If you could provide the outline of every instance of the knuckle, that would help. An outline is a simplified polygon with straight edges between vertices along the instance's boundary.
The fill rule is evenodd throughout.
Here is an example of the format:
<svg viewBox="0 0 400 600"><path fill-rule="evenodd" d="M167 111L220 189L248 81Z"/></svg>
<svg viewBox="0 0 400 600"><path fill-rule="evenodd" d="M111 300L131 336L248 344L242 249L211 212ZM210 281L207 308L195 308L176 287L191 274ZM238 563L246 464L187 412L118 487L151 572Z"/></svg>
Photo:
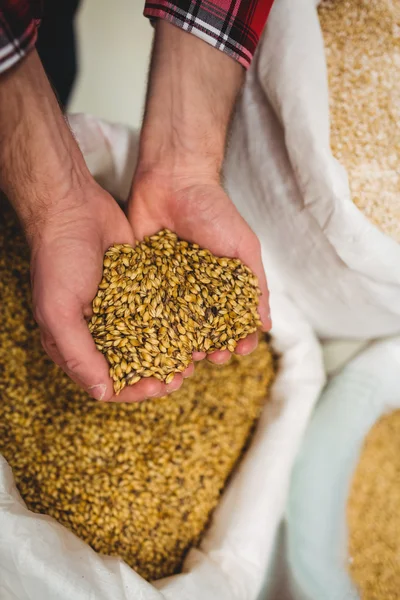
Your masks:
<svg viewBox="0 0 400 600"><path fill-rule="evenodd" d="M42 348L46 353L47 355L51 357L51 352L49 344L46 336L42 334L40 338Z"/></svg>
<svg viewBox="0 0 400 600"><path fill-rule="evenodd" d="M46 321L45 310L44 312L43 306L37 304L33 306L33 315L36 322L41 328L45 327Z"/></svg>
<svg viewBox="0 0 400 600"><path fill-rule="evenodd" d="M38 301L34 304L34 310L33 308L34 317L36 321L40 327L46 327L48 330L55 319L55 308L54 303L51 298L44 296Z"/></svg>
<svg viewBox="0 0 400 600"><path fill-rule="evenodd" d="M60 364L60 357L55 340L52 337L49 333L45 331L41 331L41 344L44 350L49 357L58 365Z"/></svg>
<svg viewBox="0 0 400 600"><path fill-rule="evenodd" d="M81 371L82 369L82 362L78 359L74 357L70 357L65 359L64 359L61 365L61 366L66 372L77 373Z"/></svg>

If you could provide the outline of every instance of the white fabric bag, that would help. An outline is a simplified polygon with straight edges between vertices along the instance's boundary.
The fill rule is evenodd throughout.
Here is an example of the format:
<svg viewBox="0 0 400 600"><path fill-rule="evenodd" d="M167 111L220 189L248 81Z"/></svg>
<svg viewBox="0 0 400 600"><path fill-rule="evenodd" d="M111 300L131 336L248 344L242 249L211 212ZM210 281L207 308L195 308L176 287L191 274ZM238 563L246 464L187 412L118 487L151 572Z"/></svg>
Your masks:
<svg viewBox="0 0 400 600"><path fill-rule="evenodd" d="M400 337L371 345L354 359L330 382L322 395L308 428L293 472L287 510L287 530L289 570L294 600L359 600L359 595L348 574L349 559L347 545L346 507L352 479L365 437L374 424L383 414L400 408Z"/></svg>
<svg viewBox="0 0 400 600"><path fill-rule="evenodd" d="M11 471L5 460L0 457L0 600L256 600L265 575L277 528L283 514L292 464L311 411L318 397L324 381L324 373L320 347L311 329L294 305L280 291L278 286L271 282L271 301L274 314L274 347L282 355L279 374L273 388L271 398L262 415L253 440L239 468L230 482L214 514L212 522L199 548L190 550L185 561L182 574L149 584L119 559L101 556L50 517L37 515L27 510L15 487ZM125 128L107 124L92 118L79 116L71 119L71 124L92 171L116 197L125 198L129 188L136 150L137 137Z"/></svg>
<svg viewBox="0 0 400 600"><path fill-rule="evenodd" d="M329 116L326 66L323 43L317 12L318 0L277 0L273 6L264 35L249 73L234 125L225 171L227 188L237 207L258 235L266 252L267 276L271 269L277 269L284 288L320 336L329 337L366 339L400 332L400 245L374 227L352 202L345 169L333 158L329 143Z"/></svg>

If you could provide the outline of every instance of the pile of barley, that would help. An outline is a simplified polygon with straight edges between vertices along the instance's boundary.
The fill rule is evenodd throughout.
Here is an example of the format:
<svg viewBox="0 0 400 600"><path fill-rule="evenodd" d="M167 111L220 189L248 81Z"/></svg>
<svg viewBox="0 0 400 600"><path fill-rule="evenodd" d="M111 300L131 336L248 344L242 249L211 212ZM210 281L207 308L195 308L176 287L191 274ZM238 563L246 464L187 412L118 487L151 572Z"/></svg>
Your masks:
<svg viewBox="0 0 400 600"><path fill-rule="evenodd" d="M7 206L0 203L0 302L3 317L0 332L0 451L11 465L18 488L29 509L52 516L88 543L98 552L121 557L147 579L155 579L178 572L188 549L199 542L228 477L241 455L265 401L268 388L274 376L275 364L269 344L264 339L252 355L241 358L234 357L225 367L213 366L205 361L199 364L193 377L185 381L183 388L172 396L130 405L95 402L73 384L42 352L38 331L30 313L28 252L13 214Z"/></svg>
<svg viewBox="0 0 400 600"><path fill-rule="evenodd" d="M375 424L367 435L353 479L349 496L347 513L349 534L350 571L363 600L397 600L400 596L400 515L399 511L400 501L400 410L383 417Z"/></svg>
<svg viewBox="0 0 400 600"><path fill-rule="evenodd" d="M218 258L208 251L198 246L178 239L174 233L165 230L148 238L134 247L127 245L114 245L105 255L103 277L93 304L93 317L89 326L97 346L105 355L111 367L110 372L117 394L127 384L135 384L140 378L153 376L169 384L176 372L183 371L192 361L193 351L213 352L218 349L235 350L237 341L256 331L260 322L257 310L259 290L256 277L238 259Z"/></svg>
<svg viewBox="0 0 400 600"><path fill-rule="evenodd" d="M396 0L324 0L318 10L325 43L330 95L331 129L331 144L334 155L347 170L353 200L369 219L384 232L400 242L400 29L400 2Z"/></svg>

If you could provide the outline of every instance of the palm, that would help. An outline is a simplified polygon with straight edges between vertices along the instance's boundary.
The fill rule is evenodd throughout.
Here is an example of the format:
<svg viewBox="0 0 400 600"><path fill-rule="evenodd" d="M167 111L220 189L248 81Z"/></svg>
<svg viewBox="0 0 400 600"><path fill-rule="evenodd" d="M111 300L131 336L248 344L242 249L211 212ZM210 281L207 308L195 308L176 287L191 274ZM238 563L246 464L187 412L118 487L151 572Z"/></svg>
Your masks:
<svg viewBox="0 0 400 600"><path fill-rule="evenodd" d="M96 348L88 329L86 319L92 314L91 305L101 279L104 252L114 243L134 243L134 236L127 218L114 200L98 186L93 186L85 198L85 202L71 206L63 212L62 219L56 218L45 227L39 242L32 250L32 266L33 301L36 319L40 325L43 345L52 359L58 364L78 383L99 400L139 401L154 395L162 395L178 388L182 382L182 375L178 375L174 381L167 386L154 379L144 379L133 386L124 389L119 396L115 398L106 359Z"/></svg>
<svg viewBox="0 0 400 600"><path fill-rule="evenodd" d="M182 238L194 242L220 256L238 257L257 274L263 295L260 304L260 315L265 329L269 329L268 290L262 265L260 247L255 235L238 212L220 185L216 183L207 184L167 186L157 185L151 189L139 186L134 192L129 209L129 217L136 237L140 239L163 228L169 228ZM238 349L238 353L247 353L256 347L256 335L240 342ZM229 356L228 352L215 354L217 362L224 362Z"/></svg>
<svg viewBox="0 0 400 600"><path fill-rule="evenodd" d="M43 344L50 357L58 364L76 381L88 390L97 385L103 386L97 396L107 398L112 397L112 387L105 358L97 351L89 333L85 320L91 313L91 303L102 275L102 265L104 252L114 242L122 242L133 243L133 233L125 216L113 199L101 189L93 185L82 203L68 203L60 219L58 214L46 220L46 225L42 227L40 236L32 247L31 271L33 303L35 316L40 326Z"/></svg>
<svg viewBox="0 0 400 600"><path fill-rule="evenodd" d="M39 311L46 310L48 303L52 305L56 302L59 310L69 311L72 305L78 304L86 314L89 309L102 274L102 262L104 253L111 244L119 241L133 243L133 234L123 213L113 199L101 190L96 190L95 196L83 205L70 209L63 214L63 219L47 226L41 237L40 245L33 250L32 261L33 297Z"/></svg>

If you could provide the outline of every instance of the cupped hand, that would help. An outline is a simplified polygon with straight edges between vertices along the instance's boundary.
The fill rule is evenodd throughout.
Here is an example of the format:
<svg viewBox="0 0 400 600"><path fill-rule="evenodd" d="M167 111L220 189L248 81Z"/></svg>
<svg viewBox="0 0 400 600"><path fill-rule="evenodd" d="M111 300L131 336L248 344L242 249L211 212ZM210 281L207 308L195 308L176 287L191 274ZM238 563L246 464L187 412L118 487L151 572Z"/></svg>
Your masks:
<svg viewBox="0 0 400 600"><path fill-rule="evenodd" d="M59 208L49 211L38 227L31 226L28 235L31 248L31 272L33 305L35 317L40 327L42 343L50 358L64 369L66 373L92 396L98 400L136 401L174 389L178 383L172 382L168 387L155 380L142 380L133 386L126 387L118 396L114 396L112 381L109 376L109 367L105 358L97 349L88 329L87 319L92 315L92 302L102 276L104 252L114 243L125 243L134 244L134 236L126 216L112 197L92 181L79 193L80 199L66 198L54 205Z"/></svg>
<svg viewBox="0 0 400 600"><path fill-rule="evenodd" d="M135 237L140 240L145 236L153 234L164 228L170 229L181 238L198 244L218 256L238 258L254 272L258 278L261 294L259 306L259 312L263 330L268 331L271 326L269 310L268 289L262 262L260 244L257 237L239 213L221 186L217 178L208 177L201 174L195 177L183 175L171 177L168 173L159 172L155 175L137 173L134 183L129 204L128 215ZM256 332L239 342L235 351L239 354L248 354L256 348L258 337ZM221 364L230 359L230 352L226 350L208 354L208 360ZM195 353L194 359L199 360L205 357L205 353Z"/></svg>

